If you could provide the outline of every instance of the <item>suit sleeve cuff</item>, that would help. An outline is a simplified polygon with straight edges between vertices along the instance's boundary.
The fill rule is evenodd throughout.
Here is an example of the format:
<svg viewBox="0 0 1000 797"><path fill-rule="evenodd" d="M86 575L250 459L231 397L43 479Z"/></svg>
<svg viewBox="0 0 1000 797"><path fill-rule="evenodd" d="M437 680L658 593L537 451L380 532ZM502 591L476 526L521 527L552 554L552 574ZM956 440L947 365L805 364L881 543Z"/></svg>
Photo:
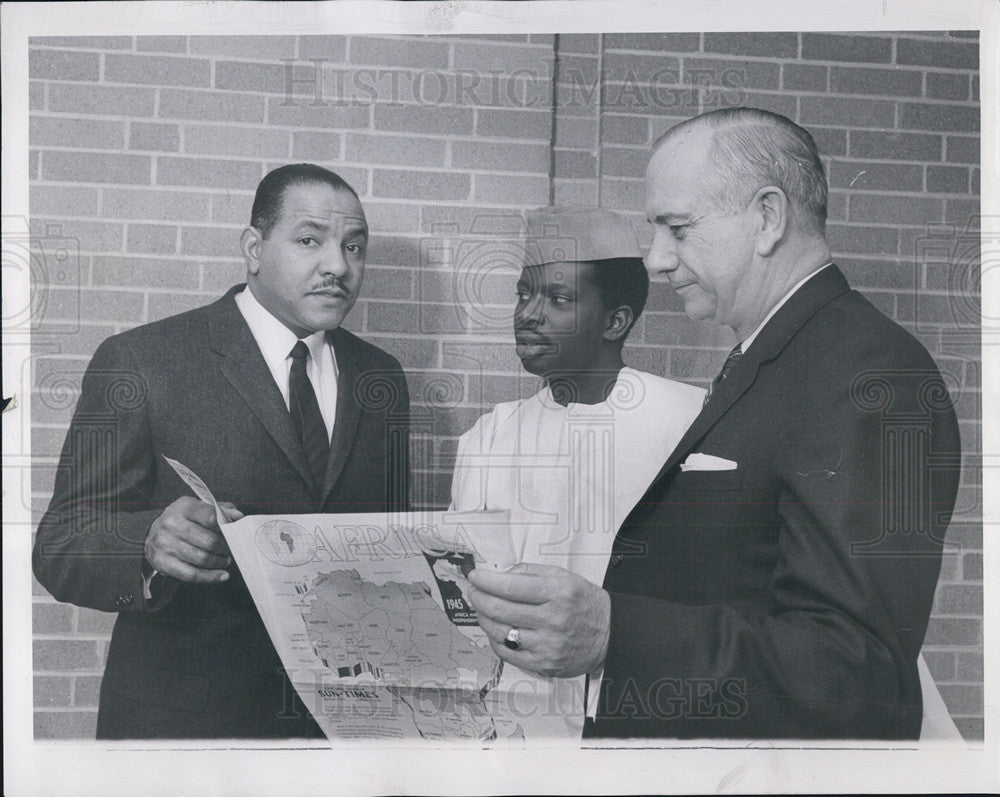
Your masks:
<svg viewBox="0 0 1000 797"><path fill-rule="evenodd" d="M143 607L146 611L156 611L162 608L170 599L176 589L177 581L161 573L151 566L143 556L141 567Z"/></svg>

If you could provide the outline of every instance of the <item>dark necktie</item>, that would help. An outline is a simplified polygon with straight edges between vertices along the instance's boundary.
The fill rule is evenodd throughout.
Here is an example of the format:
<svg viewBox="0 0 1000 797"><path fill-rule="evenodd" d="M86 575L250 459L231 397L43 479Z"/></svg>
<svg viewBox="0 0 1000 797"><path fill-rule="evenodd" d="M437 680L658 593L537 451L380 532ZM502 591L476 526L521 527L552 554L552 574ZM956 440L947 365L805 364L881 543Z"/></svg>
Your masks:
<svg viewBox="0 0 1000 797"><path fill-rule="evenodd" d="M704 398L703 406L707 404L712 394L727 377L742 356L741 344L737 344L733 349L726 359L720 372L713 380Z"/></svg>
<svg viewBox="0 0 1000 797"><path fill-rule="evenodd" d="M309 354L308 346L300 339L294 346L290 355L293 360L289 377L289 403L291 416L312 473L317 490L321 488L325 473L329 446L329 436L313 388L306 371L306 361Z"/></svg>

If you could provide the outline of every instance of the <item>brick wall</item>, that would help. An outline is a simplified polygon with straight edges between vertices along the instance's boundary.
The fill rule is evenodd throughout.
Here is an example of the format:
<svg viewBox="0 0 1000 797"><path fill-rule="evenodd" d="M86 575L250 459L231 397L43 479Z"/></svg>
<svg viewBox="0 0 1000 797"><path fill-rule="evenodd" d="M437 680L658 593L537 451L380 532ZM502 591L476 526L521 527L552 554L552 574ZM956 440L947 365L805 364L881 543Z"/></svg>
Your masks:
<svg viewBox="0 0 1000 797"><path fill-rule="evenodd" d="M306 159L336 169L360 192L373 232L364 292L346 325L398 356L409 374L417 427L415 500L423 505L445 505L456 438L491 404L533 391L536 381L521 375L511 342L512 274L496 251L513 212L554 201L601 205L630 213L644 238L642 175L652 140L673 123L710 107L749 104L780 111L811 129L824 152L831 185L829 234L836 257L857 288L926 343L948 379L959 409L967 463L925 649L926 659L960 728L969 739L983 738L979 320L977 220L979 204L978 45L975 33L898 34L694 33L401 38L319 36L34 38L30 47L30 201L32 231L42 247L35 288L32 424L32 503L37 520L50 495L57 457L86 363L99 341L114 332L209 302L242 276L237 244L258 180L273 166ZM113 616L55 603L36 583L33 598L35 737L87 737L93 735L99 680ZM658 283L625 352L631 365L704 385L717 371L731 342L729 332L688 320L666 285Z"/></svg>

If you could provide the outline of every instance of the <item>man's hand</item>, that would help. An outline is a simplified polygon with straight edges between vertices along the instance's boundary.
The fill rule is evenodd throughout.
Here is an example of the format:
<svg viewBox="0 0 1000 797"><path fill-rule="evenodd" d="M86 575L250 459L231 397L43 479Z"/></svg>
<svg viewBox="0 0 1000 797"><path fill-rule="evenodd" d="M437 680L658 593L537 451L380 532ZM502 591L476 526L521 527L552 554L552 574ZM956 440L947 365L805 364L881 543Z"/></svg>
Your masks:
<svg viewBox="0 0 1000 797"><path fill-rule="evenodd" d="M570 677L590 672L602 664L606 658L610 626L610 597L605 591L579 576L559 567L519 563L505 574L475 568L468 576L473 588L468 597L478 615L480 625L487 634L493 649L500 658L520 668L547 676ZM511 628L519 629L520 650L511 650L503 643Z"/></svg>
<svg viewBox="0 0 1000 797"><path fill-rule="evenodd" d="M144 547L145 558L156 571L184 582L204 584L222 583L230 577L225 569L232 563L230 552L217 523L214 506L190 497L182 497L170 504L151 526ZM221 504L231 516L242 516L231 503Z"/></svg>

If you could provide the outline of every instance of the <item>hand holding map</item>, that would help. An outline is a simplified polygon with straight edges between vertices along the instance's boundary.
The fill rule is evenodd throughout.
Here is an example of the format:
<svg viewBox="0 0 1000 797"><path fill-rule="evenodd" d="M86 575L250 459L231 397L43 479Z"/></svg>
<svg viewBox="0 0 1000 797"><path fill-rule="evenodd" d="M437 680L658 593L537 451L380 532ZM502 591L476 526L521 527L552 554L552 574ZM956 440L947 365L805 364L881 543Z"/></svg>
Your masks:
<svg viewBox="0 0 1000 797"><path fill-rule="evenodd" d="M516 685L498 689L503 668L467 599L468 575L475 567L501 572L515 563L506 512L417 512L328 515L251 516L219 525L292 683L328 738L358 740L417 738L482 742L551 735L563 726L562 717L550 709L545 693L515 694ZM189 470L169 460L192 489L224 519L226 513L202 481Z"/></svg>
<svg viewBox="0 0 1000 797"><path fill-rule="evenodd" d="M231 563L230 551L216 521L217 516L209 504L184 496L171 503L153 522L144 543L144 555L149 564L158 572L184 582L207 584L228 581L229 573L225 570Z"/></svg>

